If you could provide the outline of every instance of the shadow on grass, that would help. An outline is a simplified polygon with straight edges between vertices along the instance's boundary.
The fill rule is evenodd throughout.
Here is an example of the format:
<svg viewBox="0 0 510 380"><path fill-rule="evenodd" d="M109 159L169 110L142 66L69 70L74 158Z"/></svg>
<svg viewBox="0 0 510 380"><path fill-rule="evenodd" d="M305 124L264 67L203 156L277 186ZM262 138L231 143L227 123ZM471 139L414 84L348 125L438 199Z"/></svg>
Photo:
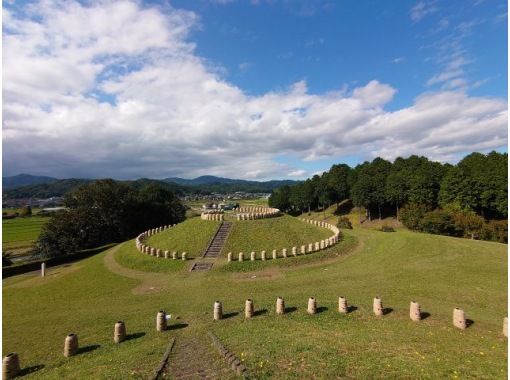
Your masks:
<svg viewBox="0 0 510 380"><path fill-rule="evenodd" d="M347 311L347 313L351 313L359 309L357 308L359 307L354 306L350 305L352 306L348 306Z"/></svg>
<svg viewBox="0 0 510 380"><path fill-rule="evenodd" d="M139 333L134 333L126 335L126 341L137 339L142 337L146 335L146 333L144 332L137 332Z"/></svg>
<svg viewBox="0 0 510 380"><path fill-rule="evenodd" d="M297 307L286 307L285 309L285 313L291 313L297 311Z"/></svg>
<svg viewBox="0 0 510 380"><path fill-rule="evenodd" d="M383 315L387 315L392 313L395 310L391 308L384 308L383 311Z"/></svg>
<svg viewBox="0 0 510 380"><path fill-rule="evenodd" d="M188 324L186 323L178 323L176 324L168 325L167 330L175 330L182 329L188 327Z"/></svg>
<svg viewBox="0 0 510 380"><path fill-rule="evenodd" d="M466 319L466 328L468 328L472 326L475 322L474 321L470 319Z"/></svg>
<svg viewBox="0 0 510 380"><path fill-rule="evenodd" d="M424 320L430 317L431 314L427 312L421 312L420 315L421 320Z"/></svg>
<svg viewBox="0 0 510 380"><path fill-rule="evenodd" d="M24 368L19 372L18 376L24 376L35 372L40 370L44 368L45 366L41 364L42 365L37 365Z"/></svg>
<svg viewBox="0 0 510 380"><path fill-rule="evenodd" d="M101 345L95 344L96 345L92 345L84 346L78 349L77 353L78 355L81 354L87 353L95 350L101 347Z"/></svg>
<svg viewBox="0 0 510 380"><path fill-rule="evenodd" d="M235 317L235 316L239 315L239 312L231 312L229 313L223 314L223 315L222 319L226 319Z"/></svg>
<svg viewBox="0 0 510 380"><path fill-rule="evenodd" d="M266 309L262 309L254 311L253 316L258 316L266 314L269 311Z"/></svg>
<svg viewBox="0 0 510 380"><path fill-rule="evenodd" d="M324 312L328 310L328 307L322 306L320 308L319 306L316 310L317 315L318 314Z"/></svg>

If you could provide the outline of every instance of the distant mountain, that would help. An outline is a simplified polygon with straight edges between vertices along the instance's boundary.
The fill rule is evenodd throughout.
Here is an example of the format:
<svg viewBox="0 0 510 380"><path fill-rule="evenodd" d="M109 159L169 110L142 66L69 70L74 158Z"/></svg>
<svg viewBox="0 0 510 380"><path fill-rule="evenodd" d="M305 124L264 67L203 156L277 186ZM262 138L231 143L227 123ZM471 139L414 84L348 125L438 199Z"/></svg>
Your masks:
<svg viewBox="0 0 510 380"><path fill-rule="evenodd" d="M23 186L50 183L57 181L59 179L45 176L35 176L27 174L20 174L15 176L5 177L2 178L2 183L3 189L7 189L12 188Z"/></svg>
<svg viewBox="0 0 510 380"><path fill-rule="evenodd" d="M134 188L139 189L153 183L155 183L179 195L192 194L203 194L218 193L222 194L238 192L257 193L269 193L273 190L282 186L295 184L298 181L286 180L277 180L261 182L236 179L231 179L212 176L203 176L193 179L169 178L162 180L157 180L144 178L135 180L125 181L118 181L128 184ZM4 186L3 198L8 199L33 198L48 198L58 196L62 196L71 191L87 183L95 181L91 179L57 179L49 177L40 177L25 175L11 177L3 177L4 183L12 178L23 176L28 182L33 181L32 184L7 187ZM40 178L41 182L45 178L47 182L41 183L34 178Z"/></svg>
<svg viewBox="0 0 510 380"><path fill-rule="evenodd" d="M186 179L174 177L164 179L165 182L171 182L186 186L198 187L204 190L217 191L213 189L228 189L229 192L235 191L262 192L270 192L276 188L286 185L290 185L298 183L300 181L286 180L254 181L234 179L212 176L202 176L192 179Z"/></svg>

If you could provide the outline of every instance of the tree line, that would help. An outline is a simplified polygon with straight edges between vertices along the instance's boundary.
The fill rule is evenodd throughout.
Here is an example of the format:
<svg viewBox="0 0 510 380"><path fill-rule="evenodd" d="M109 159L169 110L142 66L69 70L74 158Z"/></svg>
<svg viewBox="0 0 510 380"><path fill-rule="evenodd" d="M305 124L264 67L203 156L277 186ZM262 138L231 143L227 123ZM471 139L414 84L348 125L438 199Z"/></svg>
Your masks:
<svg viewBox="0 0 510 380"><path fill-rule="evenodd" d="M143 231L164 225L177 223L185 219L185 207L173 193L164 187L151 183L139 189L117 181L107 179L88 183L67 194L64 201L65 209L56 213L43 228L36 245L40 257L53 257L66 254L71 254L84 249L93 248L113 242L121 242L133 238Z"/></svg>
<svg viewBox="0 0 510 380"><path fill-rule="evenodd" d="M352 168L345 164L333 165L330 170L293 186L285 186L273 191L269 199L270 206L278 208L283 211L296 214L319 209L325 209L333 204L339 204L348 199L357 207L361 223L363 208L367 220L389 216L394 216L411 229L457 236L461 235L482 238L481 228L487 227L487 221L499 221L496 234L501 235L502 229L506 231L508 182L507 173L507 153L499 153L494 151L487 154L471 153L455 165L439 163L416 155L405 158L400 157L391 162L378 157L370 162L365 162ZM431 225L441 222L447 224L438 229ZM486 240L502 240L501 237L492 236ZM478 231L475 227L466 228L465 225L479 225ZM421 223L426 216L426 223Z"/></svg>

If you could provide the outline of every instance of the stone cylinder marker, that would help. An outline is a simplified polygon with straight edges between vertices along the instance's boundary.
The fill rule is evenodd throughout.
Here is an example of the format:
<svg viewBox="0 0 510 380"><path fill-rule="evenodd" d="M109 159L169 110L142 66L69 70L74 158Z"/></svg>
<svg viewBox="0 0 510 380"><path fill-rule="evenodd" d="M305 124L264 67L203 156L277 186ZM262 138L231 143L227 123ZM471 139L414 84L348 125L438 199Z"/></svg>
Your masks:
<svg viewBox="0 0 510 380"><path fill-rule="evenodd" d="M256 253L252 251L250 254L250 259L251 261L255 261L256 257L255 254Z"/></svg>
<svg viewBox="0 0 510 380"><path fill-rule="evenodd" d="M251 318L253 315L254 311L254 307L253 302L251 299L247 299L245 302L245 318Z"/></svg>
<svg viewBox="0 0 510 380"><path fill-rule="evenodd" d="M283 258L287 258L287 249L285 248L283 249L282 250L282 254Z"/></svg>
<svg viewBox="0 0 510 380"><path fill-rule="evenodd" d="M264 261L266 260L266 251L261 251L261 260Z"/></svg>
<svg viewBox="0 0 510 380"><path fill-rule="evenodd" d="M64 357L68 357L72 356L76 354L78 350L78 336L75 334L70 334L65 338L64 349Z"/></svg>
<svg viewBox="0 0 510 380"><path fill-rule="evenodd" d="M273 259L277 259L277 251L275 248L272 252L272 257Z"/></svg>
<svg viewBox="0 0 510 380"><path fill-rule="evenodd" d="M338 300L338 311L341 313L347 313L348 311L348 307L346 299L344 296L340 296Z"/></svg>
<svg viewBox="0 0 510 380"><path fill-rule="evenodd" d="M276 314L281 315L283 315L285 312L285 303L283 298L282 297L278 297L276 303Z"/></svg>
<svg viewBox="0 0 510 380"><path fill-rule="evenodd" d="M463 310L459 308L455 308L453 312L453 325L458 328L462 330L465 330L467 326L466 325L466 321L465 314Z"/></svg>
<svg viewBox="0 0 510 380"><path fill-rule="evenodd" d="M303 256L306 252L306 246L304 245L302 245L300 251L302 255L303 253Z"/></svg>
<svg viewBox="0 0 510 380"><path fill-rule="evenodd" d="M184 262L187 258L187 254L186 252L182 252L181 258Z"/></svg>
<svg viewBox="0 0 510 380"><path fill-rule="evenodd" d="M307 312L310 314L315 314L317 310L316 305L316 301L314 297L310 297L308 301Z"/></svg>
<svg viewBox="0 0 510 380"><path fill-rule="evenodd" d="M239 252L238 257L238 261L241 262L244 260L244 256L243 252Z"/></svg>
<svg viewBox="0 0 510 380"><path fill-rule="evenodd" d="M223 316L222 309L222 305L220 301L215 301L214 306L213 312L213 316L214 320L221 320Z"/></svg>
<svg viewBox="0 0 510 380"><path fill-rule="evenodd" d="M232 261L232 252L228 252L227 257L227 261L230 262Z"/></svg>
<svg viewBox="0 0 510 380"><path fill-rule="evenodd" d="M292 247L292 252L293 256L297 256L297 249L294 245L294 247Z"/></svg>
<svg viewBox="0 0 510 380"><path fill-rule="evenodd" d="M165 251L164 254L165 259L168 259L169 257L169 251Z"/></svg>
<svg viewBox="0 0 510 380"><path fill-rule="evenodd" d="M411 301L410 306L410 319L413 321L420 321L421 319L421 309L420 304L414 301Z"/></svg>
<svg viewBox="0 0 510 380"><path fill-rule="evenodd" d="M156 327L157 331L161 332L166 330L167 329L167 325L166 312L164 311L160 311L157 313L156 322Z"/></svg>
<svg viewBox="0 0 510 380"><path fill-rule="evenodd" d="M376 296L373 300L373 311L376 316L382 316L383 314L383 307L381 298L378 296Z"/></svg>
<svg viewBox="0 0 510 380"><path fill-rule="evenodd" d="M508 319L509 318L505 317L503 323L503 335L506 337L508 337Z"/></svg>
<svg viewBox="0 0 510 380"><path fill-rule="evenodd" d="M310 253L313 252L313 244L311 243L309 244L308 245L308 251L306 252Z"/></svg>
<svg viewBox="0 0 510 380"><path fill-rule="evenodd" d="M45 277L46 273L46 264L44 261L41 265L41 277Z"/></svg>
<svg viewBox="0 0 510 380"><path fill-rule="evenodd" d="M19 357L17 353L12 352L3 358L3 363L2 378L5 379L12 379L16 377L20 372L20 370Z"/></svg>
<svg viewBox="0 0 510 380"><path fill-rule="evenodd" d="M114 338L113 338L115 343L119 343L123 342L126 338L126 329L125 325L123 321L119 321L115 323L114 332Z"/></svg>

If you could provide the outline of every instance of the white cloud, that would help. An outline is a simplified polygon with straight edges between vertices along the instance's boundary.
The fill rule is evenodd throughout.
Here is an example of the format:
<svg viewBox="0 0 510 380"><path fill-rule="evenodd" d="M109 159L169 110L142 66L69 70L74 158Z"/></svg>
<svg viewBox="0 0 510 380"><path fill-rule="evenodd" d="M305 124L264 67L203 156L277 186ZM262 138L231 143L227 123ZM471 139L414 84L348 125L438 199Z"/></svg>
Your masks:
<svg viewBox="0 0 510 380"><path fill-rule="evenodd" d="M425 17L436 12L437 11L437 7L435 5L435 1L420 1L414 5L411 9L410 16L412 21L417 22L424 18Z"/></svg>
<svg viewBox="0 0 510 380"><path fill-rule="evenodd" d="M392 62L397 64L399 63L403 63L405 60L405 58L403 57L397 57L393 59Z"/></svg>
<svg viewBox="0 0 510 380"><path fill-rule="evenodd" d="M303 171L298 165L275 163L275 157L288 155L305 160L355 154L365 159L378 155L391 159L397 155L424 154L440 160L452 160L467 151L500 147L506 144L507 109L505 99L471 97L464 93L445 91L423 94L409 107L392 112L384 110L398 90L376 80L350 90L346 88L321 95L310 94L304 79L283 90L252 97L224 79L221 69L197 56L187 34L198 22L196 14L169 8L144 7L132 2L99 3L87 6L68 1L38 3L30 8L30 18L23 18L4 9L3 59L4 63L3 113L4 175L22 172L60 176L110 176L118 178L179 176L190 177L206 174L259 179L302 175Z"/></svg>

